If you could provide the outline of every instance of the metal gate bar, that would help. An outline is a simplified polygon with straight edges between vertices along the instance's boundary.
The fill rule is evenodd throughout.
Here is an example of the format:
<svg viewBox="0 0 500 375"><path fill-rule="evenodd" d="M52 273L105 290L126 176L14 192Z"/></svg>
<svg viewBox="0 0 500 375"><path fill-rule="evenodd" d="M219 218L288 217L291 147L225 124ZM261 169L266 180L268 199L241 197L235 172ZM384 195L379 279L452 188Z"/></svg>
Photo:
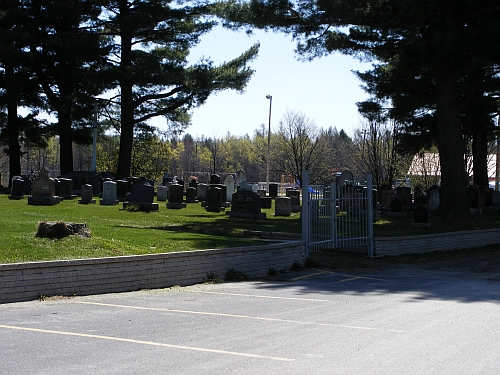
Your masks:
<svg viewBox="0 0 500 375"><path fill-rule="evenodd" d="M367 175L367 187L332 185L328 186L318 185L309 185L309 179L308 172L304 170L302 178L302 223L303 239L305 243L307 256L310 252L331 249L361 247L367 247L369 257L373 255L373 218L372 175Z"/></svg>

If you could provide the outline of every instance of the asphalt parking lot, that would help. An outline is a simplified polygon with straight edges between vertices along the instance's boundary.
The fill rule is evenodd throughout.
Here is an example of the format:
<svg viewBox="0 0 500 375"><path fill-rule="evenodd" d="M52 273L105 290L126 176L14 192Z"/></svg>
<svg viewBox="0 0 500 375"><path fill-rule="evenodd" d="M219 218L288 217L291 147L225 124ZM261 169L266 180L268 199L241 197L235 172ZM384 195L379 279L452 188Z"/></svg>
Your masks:
<svg viewBox="0 0 500 375"><path fill-rule="evenodd" d="M363 274L311 269L288 277L288 281L261 281L199 285L128 293L54 299L0 305L0 374L307 374L498 374L500 367L500 282L427 272L413 273L386 271L373 274Z"/></svg>

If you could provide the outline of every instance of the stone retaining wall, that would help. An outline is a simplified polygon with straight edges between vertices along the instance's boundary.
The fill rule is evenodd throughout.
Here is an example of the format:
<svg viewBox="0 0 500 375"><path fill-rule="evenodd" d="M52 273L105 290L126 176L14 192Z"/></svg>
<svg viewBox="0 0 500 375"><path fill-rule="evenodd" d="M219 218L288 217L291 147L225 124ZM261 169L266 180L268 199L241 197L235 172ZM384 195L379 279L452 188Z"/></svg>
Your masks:
<svg viewBox="0 0 500 375"><path fill-rule="evenodd" d="M203 282L210 273L223 279L227 270L233 269L240 271L253 278L266 276L270 268L280 270L289 267L296 261L303 262L305 258L305 250L302 240L277 244L215 250L206 250L146 255L77 260L0 264L0 303L34 300L43 296L66 296L110 293L169 287L175 285L185 286Z"/></svg>
<svg viewBox="0 0 500 375"><path fill-rule="evenodd" d="M445 251L478 247L494 244L500 244L500 229L490 229L486 230L477 230L457 232L449 232L445 233L414 236L394 237L378 237L374 238L374 251L377 256L390 256L414 253L427 253L437 251Z"/></svg>

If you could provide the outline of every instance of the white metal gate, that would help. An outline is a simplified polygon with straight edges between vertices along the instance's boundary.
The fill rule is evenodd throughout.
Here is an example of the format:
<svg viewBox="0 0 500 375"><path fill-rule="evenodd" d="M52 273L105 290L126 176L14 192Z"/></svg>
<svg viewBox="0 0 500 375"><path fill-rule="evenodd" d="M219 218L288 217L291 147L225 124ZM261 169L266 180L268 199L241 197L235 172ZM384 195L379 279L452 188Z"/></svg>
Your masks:
<svg viewBox="0 0 500 375"><path fill-rule="evenodd" d="M342 186L334 184L327 186L309 185L308 171L304 171L302 177L302 235L306 249L306 255L314 251L319 251L327 249L335 249L359 247L367 247L368 256L373 256L373 201L372 174L367 175L367 186Z"/></svg>

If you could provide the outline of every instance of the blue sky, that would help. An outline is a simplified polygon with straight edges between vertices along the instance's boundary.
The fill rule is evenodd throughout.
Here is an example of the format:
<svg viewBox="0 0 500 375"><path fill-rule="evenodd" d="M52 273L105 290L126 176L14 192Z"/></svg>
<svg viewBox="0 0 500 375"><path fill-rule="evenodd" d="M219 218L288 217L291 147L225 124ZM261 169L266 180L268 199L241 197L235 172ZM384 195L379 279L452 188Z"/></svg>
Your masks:
<svg viewBox="0 0 500 375"><path fill-rule="evenodd" d="M286 35L257 31L250 37L243 32L237 32L216 28L202 38L201 42L192 52L190 57L192 61L197 61L201 56L208 57L218 64L228 61L238 56L258 41L260 45L259 56L249 65L256 71L243 95L233 91L226 91L210 97L204 105L194 110L192 125L185 131L195 137L224 137L228 132L234 135L252 135L263 123L267 129L269 118L269 101L265 95L272 95L271 131L276 130L281 119L288 110L300 111L315 122L317 126L326 129L331 126L339 130L343 129L352 137L354 128L359 128L361 120L355 102L366 100L367 96L360 87L360 82L350 70L367 70L371 65L360 63L354 58L337 54L307 62L298 62L294 53L295 43ZM161 128L165 126L164 120L157 119L153 123Z"/></svg>

